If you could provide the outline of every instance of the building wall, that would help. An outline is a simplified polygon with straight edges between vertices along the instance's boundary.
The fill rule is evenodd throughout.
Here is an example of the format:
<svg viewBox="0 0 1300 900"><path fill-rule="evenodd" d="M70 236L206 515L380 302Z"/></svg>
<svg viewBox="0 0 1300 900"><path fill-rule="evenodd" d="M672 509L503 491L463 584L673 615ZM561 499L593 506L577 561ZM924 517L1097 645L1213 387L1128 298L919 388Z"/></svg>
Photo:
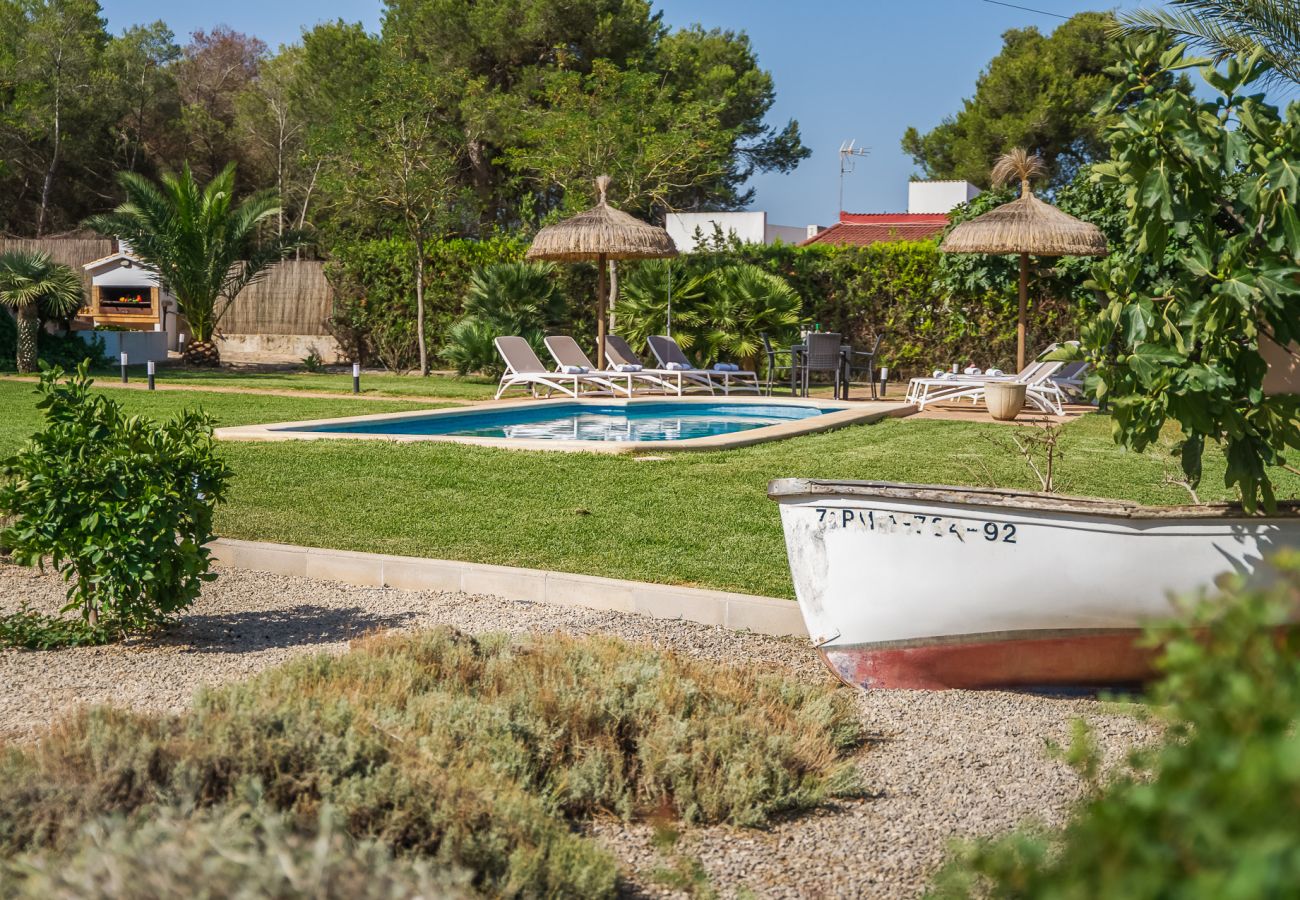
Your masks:
<svg viewBox="0 0 1300 900"><path fill-rule="evenodd" d="M976 186L966 181L910 181L908 191L908 213L947 213L955 207L972 199L981 192Z"/></svg>
<svg viewBox="0 0 1300 900"><path fill-rule="evenodd" d="M801 227L777 225L767 225L765 229L765 243L770 244L775 243L778 239L785 244L797 244L810 236L808 227Z"/></svg>
<svg viewBox="0 0 1300 900"><path fill-rule="evenodd" d="M722 229L724 235L734 235L745 243L766 243L766 212L754 212L672 213L667 214L665 227L680 252L691 252L698 249L695 234L697 227L707 241L713 237L716 225Z"/></svg>

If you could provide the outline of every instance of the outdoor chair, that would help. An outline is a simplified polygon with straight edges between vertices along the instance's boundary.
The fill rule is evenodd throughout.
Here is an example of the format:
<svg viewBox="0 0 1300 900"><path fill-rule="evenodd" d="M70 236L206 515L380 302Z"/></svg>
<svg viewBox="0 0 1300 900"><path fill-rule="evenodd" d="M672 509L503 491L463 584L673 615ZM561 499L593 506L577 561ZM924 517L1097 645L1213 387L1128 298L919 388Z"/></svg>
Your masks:
<svg viewBox="0 0 1300 900"><path fill-rule="evenodd" d="M694 375L679 369L669 369L646 366L623 337L611 334L605 337L605 354L607 361L613 364L616 371L629 367L635 367L643 378L657 381L665 391L681 396L685 391L692 390L707 391L714 394L714 382L707 377Z"/></svg>
<svg viewBox="0 0 1300 900"><path fill-rule="evenodd" d="M842 338L839 333L829 332L809 333L799 364L802 396L808 397L810 377L812 373L832 373L834 382L834 395L837 400L840 396L840 388L843 371Z"/></svg>
<svg viewBox="0 0 1300 900"><path fill-rule="evenodd" d="M555 335L544 338L544 344L555 360L560 372L583 371L592 377L602 379L609 384L611 391L629 396L633 393L636 381L647 387L662 386L656 380L637 371L599 370L572 337L563 335Z"/></svg>
<svg viewBox="0 0 1300 900"><path fill-rule="evenodd" d="M759 384L757 373L747 370L720 368L723 364L717 364L711 369L700 368L691 363L675 340L666 336L652 336L647 340L651 350L659 362L661 368L672 371L680 371L710 379L716 384L720 381L724 395L729 395L733 390L742 391L752 391L757 394L761 394L762 390Z"/></svg>
<svg viewBox="0 0 1300 900"><path fill-rule="evenodd" d="M792 349L774 347L766 333L760 333L766 359L766 374L765 386L767 395L772 397L776 378L779 373L785 373L782 379L789 378L793 381L794 363L794 353Z"/></svg>
<svg viewBox="0 0 1300 900"><path fill-rule="evenodd" d="M868 381L871 387L871 400L878 400L875 373L876 367L875 362L884 334L877 334L871 349L867 351L851 350L847 353L844 364L845 368L844 399L849 399L849 390L854 381L854 377L856 373L866 372Z"/></svg>
<svg viewBox="0 0 1300 900"><path fill-rule="evenodd" d="M499 336L493 341L506 366L494 399L499 399L510 387L527 386L531 395L535 397L539 388L545 388L547 397L553 392L558 392L570 397L577 398L585 388L597 388L607 393L613 391L613 385L597 376L581 373L550 372L537 356L532 347L524 338L516 336Z"/></svg>

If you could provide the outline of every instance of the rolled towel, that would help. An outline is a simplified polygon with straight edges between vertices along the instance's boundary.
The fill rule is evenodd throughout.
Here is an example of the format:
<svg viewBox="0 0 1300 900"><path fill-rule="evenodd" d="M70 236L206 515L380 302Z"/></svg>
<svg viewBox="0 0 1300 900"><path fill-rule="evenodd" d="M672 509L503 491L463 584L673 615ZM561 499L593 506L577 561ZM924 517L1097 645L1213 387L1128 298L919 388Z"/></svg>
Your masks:
<svg viewBox="0 0 1300 900"><path fill-rule="evenodd" d="M665 366L666 369L674 371L689 371L692 367L686 364L677 362L668 362Z"/></svg>
<svg viewBox="0 0 1300 900"><path fill-rule="evenodd" d="M716 362L713 367L714 371L723 372L734 372L739 371L739 367L735 364Z"/></svg>
<svg viewBox="0 0 1300 900"><path fill-rule="evenodd" d="M564 374L573 375L587 374L589 370L586 366L568 365L561 365L559 371Z"/></svg>
<svg viewBox="0 0 1300 900"><path fill-rule="evenodd" d="M643 366L638 364L615 364L615 370L622 373L633 373L642 371Z"/></svg>
<svg viewBox="0 0 1300 900"><path fill-rule="evenodd" d="M972 365L967 367L963 370L963 374L970 376L976 376L982 374L980 369Z"/></svg>
<svg viewBox="0 0 1300 900"><path fill-rule="evenodd" d="M999 369L993 368L984 373L986 376L993 377L1004 377L1005 373Z"/></svg>
<svg viewBox="0 0 1300 900"><path fill-rule="evenodd" d="M932 373L932 378L936 379L943 378L947 373L942 369L935 369Z"/></svg>

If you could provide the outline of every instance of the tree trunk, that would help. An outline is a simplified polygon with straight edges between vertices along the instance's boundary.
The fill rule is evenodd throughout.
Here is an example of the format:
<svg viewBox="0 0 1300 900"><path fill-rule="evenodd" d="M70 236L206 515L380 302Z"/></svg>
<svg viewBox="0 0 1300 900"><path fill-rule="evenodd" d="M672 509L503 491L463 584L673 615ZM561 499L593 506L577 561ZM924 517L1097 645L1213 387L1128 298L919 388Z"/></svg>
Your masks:
<svg viewBox="0 0 1300 900"><path fill-rule="evenodd" d="M17 372L24 375L38 370L38 348L39 318L36 306L32 303L18 307L16 318L17 326Z"/></svg>
<svg viewBox="0 0 1300 900"><path fill-rule="evenodd" d="M189 365L204 367L220 367L220 357L219 350L215 341L209 340L192 340L186 344L183 356L185 363Z"/></svg>
<svg viewBox="0 0 1300 900"><path fill-rule="evenodd" d="M55 90L54 112L51 137L52 141L52 149L50 161L44 177L36 226L36 236L39 237L43 234L49 207L49 202L61 148L61 74Z"/></svg>
<svg viewBox="0 0 1300 900"><path fill-rule="evenodd" d="M1028 254L1022 253L1019 260L1018 311L1017 338L1017 371L1022 372L1026 365L1026 337L1028 294Z"/></svg>
<svg viewBox="0 0 1300 900"><path fill-rule="evenodd" d="M424 276L423 240L421 234L416 241L416 262L415 267L416 285L417 321L417 338L420 372L422 377L427 377L430 373L425 332Z"/></svg>

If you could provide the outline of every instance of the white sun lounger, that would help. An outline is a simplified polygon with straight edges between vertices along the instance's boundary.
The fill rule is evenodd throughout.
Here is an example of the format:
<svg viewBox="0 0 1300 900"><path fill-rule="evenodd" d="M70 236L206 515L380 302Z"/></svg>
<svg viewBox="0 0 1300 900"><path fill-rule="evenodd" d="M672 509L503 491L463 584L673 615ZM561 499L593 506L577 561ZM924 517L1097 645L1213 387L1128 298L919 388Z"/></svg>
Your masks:
<svg viewBox="0 0 1300 900"><path fill-rule="evenodd" d="M930 403L969 399L973 404L982 401L985 396L985 384L990 381L1025 384L1027 401L1043 412L1062 415L1065 395L1062 389L1051 381L1052 376L1062 368L1065 363L1058 361L1037 361L1013 378L983 378L979 376L970 376L971 380L945 379L914 379L909 386L908 400L922 410Z"/></svg>
<svg viewBox="0 0 1300 900"><path fill-rule="evenodd" d="M681 371L709 379L715 384L721 383L724 395L728 395L733 391L752 391L757 394L762 393L757 373L744 370L730 371L714 369L704 369L694 366L685 355L675 340L666 336L652 336L648 338L649 347L659 362L660 368L672 371Z"/></svg>
<svg viewBox="0 0 1300 900"><path fill-rule="evenodd" d="M588 374L594 378L604 379L613 391L622 393L630 397L639 382L646 390L662 386L661 382L651 376L645 375L638 371L599 370L572 337L564 335L547 336L544 340L545 345L560 368L577 368L586 369Z"/></svg>
<svg viewBox="0 0 1300 900"><path fill-rule="evenodd" d="M494 399L498 399L511 387L527 387L533 396L537 396L538 388L545 388L547 397L554 391L573 398L579 397L586 387L589 392L614 393L616 389L614 385L602 378L586 374L554 372L548 370L525 339L517 336L499 336L493 341L506 366Z"/></svg>
<svg viewBox="0 0 1300 900"><path fill-rule="evenodd" d="M679 369L647 367L632 349L625 339L616 335L607 335L605 339L605 358L618 366L641 366L640 373L644 378L656 380L664 390L680 396L686 391L691 390L707 391L711 394L715 392L714 380Z"/></svg>

